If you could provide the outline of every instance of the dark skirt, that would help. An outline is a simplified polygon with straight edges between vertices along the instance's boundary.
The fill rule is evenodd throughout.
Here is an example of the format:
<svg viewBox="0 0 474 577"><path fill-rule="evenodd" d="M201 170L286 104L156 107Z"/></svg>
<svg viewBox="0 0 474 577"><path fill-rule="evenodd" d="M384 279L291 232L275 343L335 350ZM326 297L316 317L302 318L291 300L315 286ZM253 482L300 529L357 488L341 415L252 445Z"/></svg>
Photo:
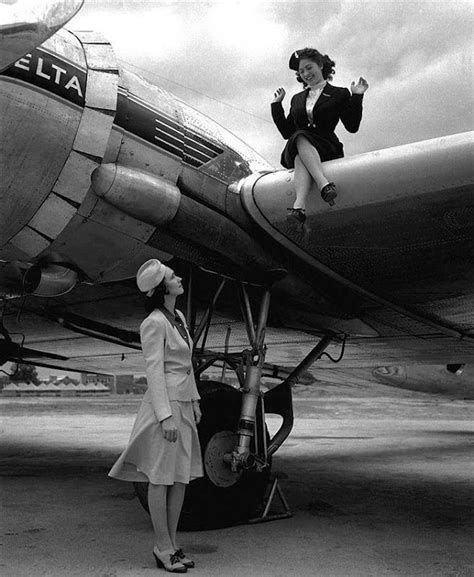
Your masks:
<svg viewBox="0 0 474 577"><path fill-rule="evenodd" d="M311 144L315 147L319 154L322 162L343 157L343 148L340 142L335 143L324 136L313 131L307 130L296 130L288 140L286 145L281 155L281 162L282 166L288 169L294 168L294 164L295 158L298 153L296 145L296 140L298 136L302 135L308 139Z"/></svg>

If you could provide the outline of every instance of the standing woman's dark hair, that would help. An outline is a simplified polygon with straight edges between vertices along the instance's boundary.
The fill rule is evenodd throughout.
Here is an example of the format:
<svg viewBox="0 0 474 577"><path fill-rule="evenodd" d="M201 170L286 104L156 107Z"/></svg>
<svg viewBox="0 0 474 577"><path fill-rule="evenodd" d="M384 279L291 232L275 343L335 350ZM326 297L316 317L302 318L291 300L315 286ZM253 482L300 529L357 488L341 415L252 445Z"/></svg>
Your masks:
<svg viewBox="0 0 474 577"><path fill-rule="evenodd" d="M149 314L154 310L163 308L164 304L165 295L167 294L167 288L166 290L165 279L155 288L153 293L149 296L144 296L144 303L145 311Z"/></svg>

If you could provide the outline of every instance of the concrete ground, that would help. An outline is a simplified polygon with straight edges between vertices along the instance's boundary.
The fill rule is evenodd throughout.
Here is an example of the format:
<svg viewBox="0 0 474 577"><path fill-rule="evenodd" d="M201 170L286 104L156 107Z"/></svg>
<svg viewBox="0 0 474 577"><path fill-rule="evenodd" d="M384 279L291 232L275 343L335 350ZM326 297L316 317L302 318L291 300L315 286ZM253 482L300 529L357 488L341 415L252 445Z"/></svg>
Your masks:
<svg viewBox="0 0 474 577"><path fill-rule="evenodd" d="M378 386L371 389L323 386L316 391L308 389L299 392L295 399L296 424L290 437L274 458L274 469L295 516L289 519L206 532L180 533L182 545L198 565L190 572L193 577L279 577L296 576L347 577L420 576L465 577L474 575L472 546L474 534L473 455L473 401L452 400ZM127 441L140 398L112 397L101 399L0 399L1 419L1 517L2 551L0 567L1 577L142 577L166 573L156 569L151 553L153 538L150 521L134 496L130 484L109 479L106 473ZM278 425L273 417L271 427Z"/></svg>

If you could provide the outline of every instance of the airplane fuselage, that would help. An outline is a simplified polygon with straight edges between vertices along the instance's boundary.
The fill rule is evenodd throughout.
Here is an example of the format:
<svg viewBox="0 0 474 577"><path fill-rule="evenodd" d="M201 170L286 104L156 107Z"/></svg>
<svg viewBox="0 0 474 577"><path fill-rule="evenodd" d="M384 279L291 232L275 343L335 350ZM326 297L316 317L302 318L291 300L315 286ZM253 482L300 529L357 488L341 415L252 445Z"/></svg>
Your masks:
<svg viewBox="0 0 474 577"><path fill-rule="evenodd" d="M0 227L0 257L4 260L33 260L52 251L73 262L91 280L103 282L129 277L138 262L149 255L153 247L176 255L177 245L189 248L186 239L174 239L172 248L164 242L151 240L157 227L144 225L98 198L90 188L90 175L99 164L112 163L150 174L176 185L212 213L225 214L227 184L250 174L256 169L270 169L269 165L241 142L205 117L159 88L150 85L136 76L115 66L110 46L106 44L89 45L92 49L103 48L97 59L111 58L101 69L95 67L80 41L73 34L62 32L43 46L15 62L1 77L1 93L4 123L4 162L8 172L2 183ZM90 246L97 248L101 245L108 247L99 260L90 258ZM115 83L108 102L101 93ZM122 264L132 253L135 257L129 268Z"/></svg>
<svg viewBox="0 0 474 577"><path fill-rule="evenodd" d="M111 46L96 34L61 31L39 48L22 57L0 76L5 171L0 197L0 261L28 263L68 263L82 279L95 284L132 278L139 265L152 255L167 261L174 256L232 276L251 279L279 267L290 271L276 289L301 314L292 318L300 326L328 327L366 336L403 330L434 335L444 331L454 337L469 334L474 325L474 270L474 222L472 204L471 138L465 134L325 163L327 175L338 183L340 193L335 208L329 208L314 190L309 203L307 225L301 230L287 223L285 215L294 193L293 171L276 171L250 148L206 117L164 91L118 66Z"/></svg>

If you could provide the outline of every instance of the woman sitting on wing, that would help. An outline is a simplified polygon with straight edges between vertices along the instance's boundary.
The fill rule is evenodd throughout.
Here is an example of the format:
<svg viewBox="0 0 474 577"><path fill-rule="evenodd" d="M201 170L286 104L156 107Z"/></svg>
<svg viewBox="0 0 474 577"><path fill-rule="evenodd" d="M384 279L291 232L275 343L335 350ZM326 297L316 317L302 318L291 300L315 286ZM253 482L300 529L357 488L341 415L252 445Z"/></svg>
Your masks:
<svg viewBox="0 0 474 577"><path fill-rule="evenodd" d="M305 85L305 89L292 97L289 115L285 117L282 102L286 94L283 88L277 88L272 103L272 118L283 137L288 140L281 157L283 167L295 169L294 179L296 192L296 199L293 207L288 209L289 216L304 223L306 198L314 181L320 191L322 198L332 206L337 195L336 186L333 182L329 182L323 171L322 162L343 157L343 145L338 139L334 131L340 119L349 132L354 133L358 131L362 116L362 97L368 87L366 80L360 77L357 83L351 82L351 92L346 88L337 87L327 83L334 73L335 62L311 47L293 52L289 62L289 67L297 72L297 80Z"/></svg>

